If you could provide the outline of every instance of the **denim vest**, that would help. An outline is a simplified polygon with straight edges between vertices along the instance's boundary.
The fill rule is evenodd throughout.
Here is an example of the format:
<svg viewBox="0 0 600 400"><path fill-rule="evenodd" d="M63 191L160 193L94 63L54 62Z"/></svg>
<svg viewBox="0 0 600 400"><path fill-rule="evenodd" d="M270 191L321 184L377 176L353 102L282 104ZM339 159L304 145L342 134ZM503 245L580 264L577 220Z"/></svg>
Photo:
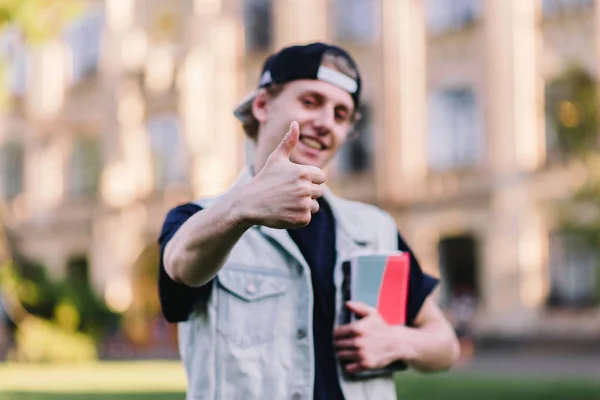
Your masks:
<svg viewBox="0 0 600 400"><path fill-rule="evenodd" d="M215 286L208 301L200 303L187 321L179 323L179 349L188 379L187 399L204 400L299 400L312 399L314 380L314 355L312 328L313 292L309 267L298 248L285 230L256 226L246 231L234 247L215 280ZM331 207L336 224L337 261L334 274L336 290L336 321L342 321L341 261L360 250L397 250L397 227L392 217L376 207L339 198L326 189L324 197ZM338 367L341 388L347 400L396 400L393 377L381 377L357 381L347 380ZM236 184L245 184L253 178L247 168L241 175ZM207 210L217 198L200 199L197 203Z"/></svg>

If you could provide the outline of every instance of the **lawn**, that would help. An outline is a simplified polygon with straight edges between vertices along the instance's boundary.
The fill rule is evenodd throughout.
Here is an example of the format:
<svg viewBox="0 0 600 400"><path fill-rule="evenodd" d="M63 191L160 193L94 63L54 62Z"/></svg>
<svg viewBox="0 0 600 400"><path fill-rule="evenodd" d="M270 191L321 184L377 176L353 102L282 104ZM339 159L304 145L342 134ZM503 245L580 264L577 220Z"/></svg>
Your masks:
<svg viewBox="0 0 600 400"><path fill-rule="evenodd" d="M143 362L104 363L88 364L74 366L40 365L0 365L0 400L66 400L87 399L96 400L105 399L128 400L169 400L184 399L185 378L181 365L176 362ZM450 400L454 399L467 400L475 399L500 400L600 400L600 382L582 381L562 381L554 379L538 380L523 378L496 378L470 375L458 372L428 376L409 373L400 374L397 378L398 394L399 399Z"/></svg>

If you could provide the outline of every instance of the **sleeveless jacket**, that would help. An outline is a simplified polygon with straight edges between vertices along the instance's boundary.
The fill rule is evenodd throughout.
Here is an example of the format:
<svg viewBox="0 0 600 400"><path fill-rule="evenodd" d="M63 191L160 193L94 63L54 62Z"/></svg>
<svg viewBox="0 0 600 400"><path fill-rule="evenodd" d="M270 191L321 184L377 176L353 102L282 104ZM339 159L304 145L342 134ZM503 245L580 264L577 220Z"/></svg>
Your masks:
<svg viewBox="0 0 600 400"><path fill-rule="evenodd" d="M210 298L198 305L188 320L179 324L179 349L188 379L187 399L202 400L312 400L314 379L314 356L312 320L313 296L310 268L286 230L255 226L246 231L233 248L223 267L216 276ZM341 262L356 252L368 251L397 250L397 226L390 215L374 206L339 198L326 189L323 196L330 206L335 219L337 258L334 275L336 291L336 321L341 322L342 300L342 279ZM396 400L396 393L392 377L381 377L357 381L347 380L338 367L340 384L346 400ZM208 210L220 197L200 199L197 204ZM247 168L241 175L235 185L248 183L253 177Z"/></svg>

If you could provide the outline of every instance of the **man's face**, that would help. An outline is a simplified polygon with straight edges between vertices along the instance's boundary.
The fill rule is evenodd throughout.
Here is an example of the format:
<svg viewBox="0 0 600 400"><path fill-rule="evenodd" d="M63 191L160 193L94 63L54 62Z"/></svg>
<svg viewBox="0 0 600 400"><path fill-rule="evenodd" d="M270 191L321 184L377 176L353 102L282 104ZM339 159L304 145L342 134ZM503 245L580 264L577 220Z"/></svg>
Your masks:
<svg viewBox="0 0 600 400"><path fill-rule="evenodd" d="M321 168L325 166L337 152L344 142L351 127L354 105L352 98L348 92L331 84L316 80L298 80L287 83L279 95L268 99L265 105L263 123L257 141L257 155L267 156L275 149L287 132L292 121L297 121L300 128L300 139L290 156L291 161L298 164L311 165Z"/></svg>

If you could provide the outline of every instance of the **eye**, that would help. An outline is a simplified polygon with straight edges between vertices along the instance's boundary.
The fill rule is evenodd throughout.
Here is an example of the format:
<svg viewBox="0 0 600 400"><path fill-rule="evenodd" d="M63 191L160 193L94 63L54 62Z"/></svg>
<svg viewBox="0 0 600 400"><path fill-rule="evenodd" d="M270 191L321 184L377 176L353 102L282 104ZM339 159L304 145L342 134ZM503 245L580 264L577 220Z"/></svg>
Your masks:
<svg viewBox="0 0 600 400"><path fill-rule="evenodd" d="M338 122L346 122L349 118L349 113L345 110L336 110L335 113L335 117Z"/></svg>
<svg viewBox="0 0 600 400"><path fill-rule="evenodd" d="M318 105L318 103L317 99L313 96L304 96L301 100L304 105L308 107L314 107Z"/></svg>

